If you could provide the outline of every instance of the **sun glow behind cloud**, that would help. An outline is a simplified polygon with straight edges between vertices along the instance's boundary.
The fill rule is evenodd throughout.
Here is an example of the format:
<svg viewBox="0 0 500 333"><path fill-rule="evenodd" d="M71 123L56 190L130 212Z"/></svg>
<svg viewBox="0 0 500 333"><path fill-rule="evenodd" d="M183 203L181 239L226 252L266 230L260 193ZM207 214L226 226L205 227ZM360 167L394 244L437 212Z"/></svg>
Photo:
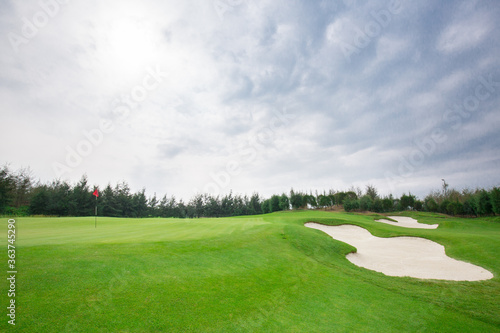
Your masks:
<svg viewBox="0 0 500 333"><path fill-rule="evenodd" d="M101 74L102 78L112 84L118 82L131 84L137 81L144 73L146 68L156 65L165 48L162 31L157 19L154 9L145 4L125 2L119 6L112 6L108 4L103 4L97 8L95 17L91 18L90 24L93 28L90 37L94 42L94 49L90 49L89 56L94 70Z"/></svg>

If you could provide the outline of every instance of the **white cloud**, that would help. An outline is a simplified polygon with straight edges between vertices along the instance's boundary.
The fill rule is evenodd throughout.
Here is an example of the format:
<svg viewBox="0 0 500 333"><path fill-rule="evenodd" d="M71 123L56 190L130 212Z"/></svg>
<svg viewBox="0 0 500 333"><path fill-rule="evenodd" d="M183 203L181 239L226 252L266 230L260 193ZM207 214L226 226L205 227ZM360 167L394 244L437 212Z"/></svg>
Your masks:
<svg viewBox="0 0 500 333"><path fill-rule="evenodd" d="M377 46L377 58L383 61L391 61L403 52L408 50L409 46L409 41L401 38L393 38L384 36L379 39Z"/></svg>
<svg viewBox="0 0 500 333"><path fill-rule="evenodd" d="M447 93L455 90L464 86L466 82L470 79L471 75L470 71L467 69L463 70L459 70L452 73L448 75L436 83L436 89L443 93Z"/></svg>
<svg viewBox="0 0 500 333"><path fill-rule="evenodd" d="M490 15L484 12L477 13L474 13L472 17L464 17L454 21L445 28L438 39L437 46L438 51L447 54L461 52L478 46L493 29L491 22Z"/></svg>

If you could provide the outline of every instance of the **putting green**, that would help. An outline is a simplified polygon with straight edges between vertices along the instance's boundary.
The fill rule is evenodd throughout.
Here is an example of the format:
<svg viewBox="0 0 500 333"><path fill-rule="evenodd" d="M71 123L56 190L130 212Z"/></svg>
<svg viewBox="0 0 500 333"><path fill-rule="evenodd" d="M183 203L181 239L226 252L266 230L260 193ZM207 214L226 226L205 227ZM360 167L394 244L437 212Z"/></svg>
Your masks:
<svg viewBox="0 0 500 333"><path fill-rule="evenodd" d="M137 219L107 218L99 217L96 224L94 218L84 217L86 218L57 218L21 219L18 228L22 234L18 239L18 244L31 246L40 245L104 243L127 243L193 240L217 237L245 231L254 227L270 224L258 218L212 219Z"/></svg>

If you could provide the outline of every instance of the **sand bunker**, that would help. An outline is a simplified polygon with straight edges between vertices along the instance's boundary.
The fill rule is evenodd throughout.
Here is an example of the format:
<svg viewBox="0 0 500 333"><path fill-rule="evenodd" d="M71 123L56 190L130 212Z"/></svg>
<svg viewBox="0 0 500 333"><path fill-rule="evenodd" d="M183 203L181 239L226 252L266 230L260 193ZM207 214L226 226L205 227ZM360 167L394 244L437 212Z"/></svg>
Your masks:
<svg viewBox="0 0 500 333"><path fill-rule="evenodd" d="M399 222L396 222L384 219L377 220L375 221L402 227L409 228L431 229L436 229L440 225L436 224L430 225L426 224L418 223L418 221L414 219L409 217L394 216L390 216L388 217L392 219L397 221Z"/></svg>
<svg viewBox="0 0 500 333"><path fill-rule="evenodd" d="M424 279L432 279L462 281L475 281L492 279L494 274L481 267L451 258L446 255L444 246L426 239L414 237L403 237L381 238L373 236L370 232L363 228L352 225L328 226L316 223L306 223L305 226L323 231L335 239L349 244L357 248L357 253L348 254L347 259L355 265L379 272L389 276L406 276Z"/></svg>

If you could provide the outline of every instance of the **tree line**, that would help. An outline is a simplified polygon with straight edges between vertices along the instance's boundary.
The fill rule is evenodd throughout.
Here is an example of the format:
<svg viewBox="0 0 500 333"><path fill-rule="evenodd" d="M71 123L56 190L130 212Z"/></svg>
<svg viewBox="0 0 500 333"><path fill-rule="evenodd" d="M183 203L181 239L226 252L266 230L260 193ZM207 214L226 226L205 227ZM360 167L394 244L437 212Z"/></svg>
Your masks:
<svg viewBox="0 0 500 333"><path fill-rule="evenodd" d="M129 186L126 182L121 182L112 187L110 183L104 188L91 187L86 176L82 177L78 183L72 185L65 181L57 180L44 184L35 181L28 168L13 172L5 165L0 171L0 214L20 216L33 215L62 216L91 216L95 214L95 206L97 205L99 216L120 217L170 217L183 218L220 217L262 214L261 197L256 193L250 196L229 194L222 196L214 196L207 194L199 194L195 196L188 202L178 199L174 195L157 198L155 194L152 198L146 196L145 189L132 193ZM97 188L99 195L98 200L93 194Z"/></svg>
<svg viewBox="0 0 500 333"><path fill-rule="evenodd" d="M427 195L423 201L410 193L404 194L399 198L395 198L391 195L381 198L377 194L376 190L372 186L368 186L365 194L356 198L349 198L343 202L343 208L347 211L370 211L383 213L393 211L403 211L408 210L434 212L446 214L454 216L467 216L472 217L494 215L500 215L500 188L494 187L489 190L479 188L474 190L466 189L459 191L454 189L448 190L445 188L441 191L434 191Z"/></svg>
<svg viewBox="0 0 500 333"><path fill-rule="evenodd" d="M159 198L154 195L147 198L145 189L132 193L127 182L121 182L113 186L109 184L102 189L98 188L99 196L97 203L99 216L120 217L168 217L185 218L222 217L259 214L294 209L343 209L348 212L359 211L369 211L381 213L409 210L435 212L458 216L486 216L500 213L500 189L495 187L489 190L483 189L457 191L453 189L432 192L422 200L409 193L396 198L391 195L381 197L374 186L367 185L363 192L360 188L352 188L347 191L338 191L332 190L316 193L291 190L287 193L273 195L265 200L257 192L249 196L230 193L222 196L216 196L208 194L197 194L187 202L172 195ZM83 176L74 186L65 181L57 180L45 184L35 181L31 171L27 169L11 171L7 165L0 169L0 214L15 216L40 215L55 216L91 216L95 214L96 197L92 195L96 188L89 185L87 177Z"/></svg>

